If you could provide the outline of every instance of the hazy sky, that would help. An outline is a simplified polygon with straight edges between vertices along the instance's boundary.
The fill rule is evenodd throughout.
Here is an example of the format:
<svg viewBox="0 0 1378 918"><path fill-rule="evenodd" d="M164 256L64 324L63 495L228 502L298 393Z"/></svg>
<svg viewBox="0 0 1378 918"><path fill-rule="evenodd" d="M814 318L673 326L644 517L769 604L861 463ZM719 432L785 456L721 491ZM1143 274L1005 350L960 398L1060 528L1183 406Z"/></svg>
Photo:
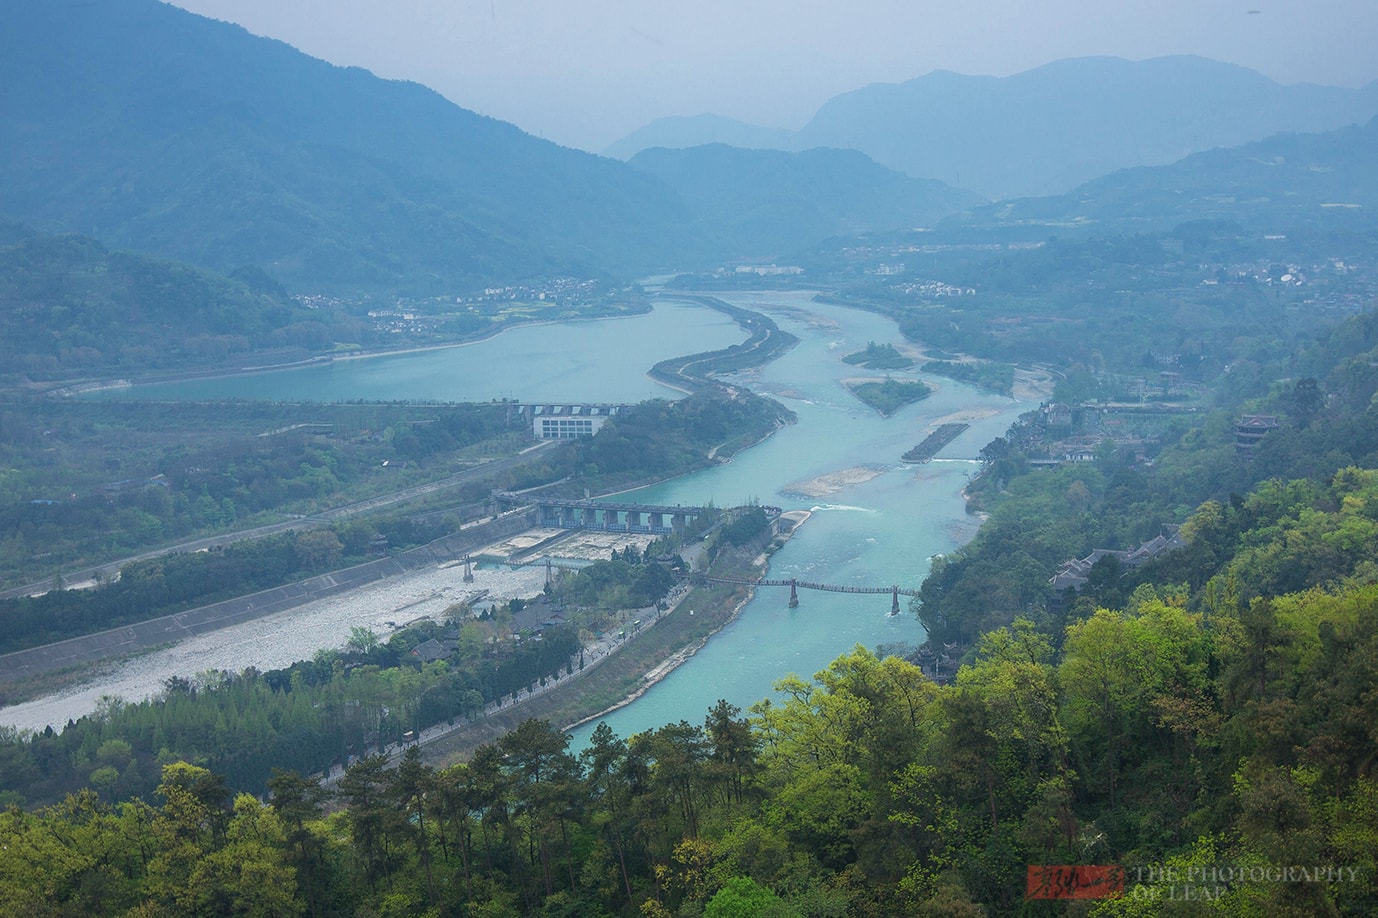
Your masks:
<svg viewBox="0 0 1378 918"><path fill-rule="evenodd" d="M1251 67L1283 83L1307 82L1357 87L1378 77L1378 0L827 0L696 0L671 4L650 0L175 0L175 5L287 42L316 57L426 84L457 103L563 144L596 151L656 117L711 112L773 127L798 128L830 96L873 82L906 80L936 69L1005 76L1064 57L1107 55L1138 59L1168 54L1194 54Z"/></svg>

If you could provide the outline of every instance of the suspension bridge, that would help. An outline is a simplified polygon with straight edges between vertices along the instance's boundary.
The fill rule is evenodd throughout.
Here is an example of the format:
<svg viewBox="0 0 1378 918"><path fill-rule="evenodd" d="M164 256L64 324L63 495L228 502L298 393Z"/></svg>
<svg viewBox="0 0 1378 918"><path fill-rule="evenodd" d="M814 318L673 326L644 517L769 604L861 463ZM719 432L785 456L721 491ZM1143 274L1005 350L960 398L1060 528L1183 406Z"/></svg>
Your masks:
<svg viewBox="0 0 1378 918"><path fill-rule="evenodd" d="M829 592L861 594L890 594L892 598L890 614L895 615L900 613L899 596L918 597L918 590L902 589L896 585L888 586L850 586L825 584L798 580L797 578L781 579L740 579L700 576L695 576L695 582L745 585L754 587L775 586L790 586L789 608L795 608L799 606L798 589L805 589Z"/></svg>
<svg viewBox="0 0 1378 918"><path fill-rule="evenodd" d="M715 583L741 585L756 587L790 587L789 609L799 607L798 590L803 589L829 592L859 594L890 594L892 600L890 615L898 615L901 611L899 601L901 595L917 599L919 592L915 589L900 589L897 585L885 586L862 586L826 584L799 580L795 578L783 579L743 579L712 577L695 574L691 578L695 584ZM508 560L507 565L513 569L532 566L545 566L547 583L553 582L553 569L578 570L586 565L577 562L555 561L547 557L524 561ZM464 582L472 582L471 561L469 554L463 557L465 567Z"/></svg>

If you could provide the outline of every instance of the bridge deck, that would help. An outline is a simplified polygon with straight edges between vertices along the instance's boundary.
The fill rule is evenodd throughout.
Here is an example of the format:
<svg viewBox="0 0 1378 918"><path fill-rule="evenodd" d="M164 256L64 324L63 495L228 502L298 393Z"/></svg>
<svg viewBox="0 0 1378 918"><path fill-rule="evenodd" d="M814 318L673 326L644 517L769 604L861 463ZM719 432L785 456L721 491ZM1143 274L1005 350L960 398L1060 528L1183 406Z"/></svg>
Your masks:
<svg viewBox="0 0 1378 918"><path fill-rule="evenodd" d="M600 510L624 512L697 515L703 513L706 508L700 506L666 505L658 505L590 499L550 498L533 498L528 495L521 495L510 492L498 492L493 496L499 500L554 508Z"/></svg>
<svg viewBox="0 0 1378 918"><path fill-rule="evenodd" d="M913 589L902 589L895 586L865 586L833 585L787 579L758 579L752 580L709 577L700 577L704 582L727 583L756 586L785 586L822 591L861 594L895 594L918 598L919 592Z"/></svg>

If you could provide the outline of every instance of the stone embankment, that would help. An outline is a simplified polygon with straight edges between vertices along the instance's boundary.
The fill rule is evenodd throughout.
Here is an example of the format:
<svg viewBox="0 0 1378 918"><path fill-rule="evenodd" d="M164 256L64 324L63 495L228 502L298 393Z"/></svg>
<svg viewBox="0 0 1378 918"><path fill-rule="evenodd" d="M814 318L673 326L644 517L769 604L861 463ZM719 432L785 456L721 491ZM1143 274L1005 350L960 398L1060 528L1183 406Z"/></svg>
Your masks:
<svg viewBox="0 0 1378 918"><path fill-rule="evenodd" d="M902 456L903 461L915 463L926 463L941 449L970 427L968 423L944 423L931 433L920 443Z"/></svg>
<svg viewBox="0 0 1378 918"><path fill-rule="evenodd" d="M665 298L693 302L729 315L751 335L746 342L723 349L673 358L659 362L647 372L651 378L673 388L689 393L712 389L722 391L730 388L711 379L712 374L729 373L766 365L799 342L795 336L782 330L769 317L731 304L712 296L689 294L672 294Z"/></svg>

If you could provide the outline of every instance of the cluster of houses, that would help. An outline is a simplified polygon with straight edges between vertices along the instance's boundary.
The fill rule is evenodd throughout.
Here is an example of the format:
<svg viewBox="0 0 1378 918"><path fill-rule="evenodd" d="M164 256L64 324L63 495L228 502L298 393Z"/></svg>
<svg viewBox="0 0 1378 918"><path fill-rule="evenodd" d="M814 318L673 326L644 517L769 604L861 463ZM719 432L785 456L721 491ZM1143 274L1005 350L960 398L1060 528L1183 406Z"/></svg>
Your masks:
<svg viewBox="0 0 1378 918"><path fill-rule="evenodd" d="M485 288L481 293L455 297L455 304L473 306L477 305L518 301L557 302L586 302L599 294L599 284L597 280L568 277L559 277L538 286L523 284Z"/></svg>
<svg viewBox="0 0 1378 918"><path fill-rule="evenodd" d="M516 635L527 634L533 640L540 640L545 629L565 624L566 620L563 608L557 605L547 596L542 594L526 602L519 611L513 614L510 624L511 631ZM410 656L421 663L429 663L450 658L457 652L459 644L459 626L454 626L440 634L419 644L410 651ZM496 612L499 606L506 604L490 600L482 600L472 605L471 610L475 618L482 618Z"/></svg>
<svg viewBox="0 0 1378 918"><path fill-rule="evenodd" d="M1053 590L1055 603L1063 603L1070 592L1079 589L1087 583L1092 569L1097 562L1107 557L1115 557L1123 568L1135 568L1155 558L1164 552L1185 546L1175 529L1170 534L1158 536L1141 544L1136 548L1126 551L1103 549L1094 550L1084 558L1070 560L1061 565L1049 582Z"/></svg>
<svg viewBox="0 0 1378 918"><path fill-rule="evenodd" d="M903 294L924 299L951 297L972 296L976 295L976 289L971 287L962 287L935 280L926 280L922 281L899 284L894 289Z"/></svg>
<svg viewBox="0 0 1378 918"><path fill-rule="evenodd" d="M791 276L803 274L805 269L796 265L777 265L772 263L768 265L739 265L735 267L735 274L754 274L760 276Z"/></svg>

